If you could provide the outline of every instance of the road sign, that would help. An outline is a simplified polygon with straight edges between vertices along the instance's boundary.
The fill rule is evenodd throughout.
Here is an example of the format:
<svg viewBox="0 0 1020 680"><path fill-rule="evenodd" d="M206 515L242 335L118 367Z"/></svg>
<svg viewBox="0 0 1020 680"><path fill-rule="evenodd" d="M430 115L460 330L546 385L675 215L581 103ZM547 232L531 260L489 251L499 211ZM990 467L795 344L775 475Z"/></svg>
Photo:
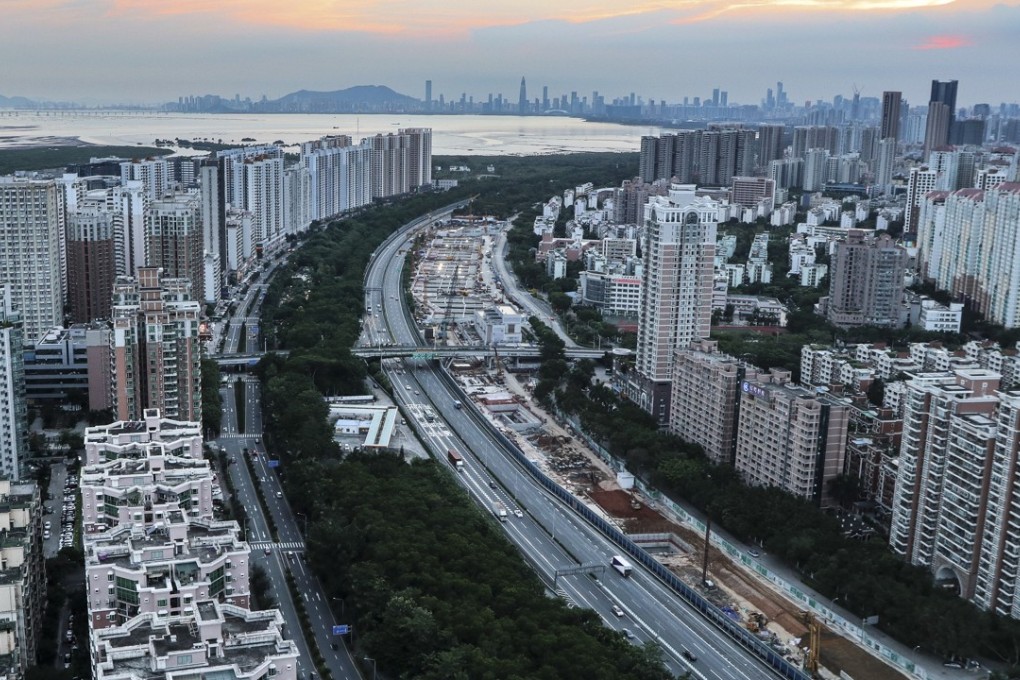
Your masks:
<svg viewBox="0 0 1020 680"><path fill-rule="evenodd" d="M280 465L280 461L277 459L270 459L268 462L268 467L271 468L278 468Z"/></svg>
<svg viewBox="0 0 1020 680"><path fill-rule="evenodd" d="M334 625L332 628L332 635L336 636L349 634L353 631L353 626L344 624L346 625Z"/></svg>
<svg viewBox="0 0 1020 680"><path fill-rule="evenodd" d="M436 354L431 352L416 352L412 354L412 359L417 360L432 360L436 358Z"/></svg>

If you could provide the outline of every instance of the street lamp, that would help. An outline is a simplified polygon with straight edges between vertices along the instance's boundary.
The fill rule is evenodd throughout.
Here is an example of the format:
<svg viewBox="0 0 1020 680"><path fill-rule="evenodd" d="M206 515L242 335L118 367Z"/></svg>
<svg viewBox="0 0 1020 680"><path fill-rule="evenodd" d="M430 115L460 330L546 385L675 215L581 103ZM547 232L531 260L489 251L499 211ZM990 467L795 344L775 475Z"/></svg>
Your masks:
<svg viewBox="0 0 1020 680"><path fill-rule="evenodd" d="M367 657L363 657L363 660L367 661L371 661L373 669L372 680L376 680L376 661L372 658L365 656Z"/></svg>

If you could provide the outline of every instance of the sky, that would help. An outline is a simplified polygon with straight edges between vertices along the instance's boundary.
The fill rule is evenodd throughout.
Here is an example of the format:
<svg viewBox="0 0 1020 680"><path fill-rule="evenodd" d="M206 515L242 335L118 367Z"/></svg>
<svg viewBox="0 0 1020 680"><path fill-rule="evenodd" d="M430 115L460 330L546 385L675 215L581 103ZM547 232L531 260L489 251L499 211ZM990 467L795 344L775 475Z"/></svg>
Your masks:
<svg viewBox="0 0 1020 680"><path fill-rule="evenodd" d="M433 80L433 97L485 99L490 92L516 101L521 77L526 76L531 100L548 84L551 96L577 91L580 97L597 91L608 99L629 94L675 103L686 97L708 97L716 87L729 92L729 103L757 104L781 80L792 102L831 100L834 95L880 96L883 90L900 90L911 104L926 103L931 79L959 80L958 105L1020 101L1015 66L1020 59L1020 0L69 0L67 0L0 0L0 95L89 103L154 104L190 94L275 98L299 89L332 90L358 85L386 85L402 93L424 99L424 80Z"/></svg>

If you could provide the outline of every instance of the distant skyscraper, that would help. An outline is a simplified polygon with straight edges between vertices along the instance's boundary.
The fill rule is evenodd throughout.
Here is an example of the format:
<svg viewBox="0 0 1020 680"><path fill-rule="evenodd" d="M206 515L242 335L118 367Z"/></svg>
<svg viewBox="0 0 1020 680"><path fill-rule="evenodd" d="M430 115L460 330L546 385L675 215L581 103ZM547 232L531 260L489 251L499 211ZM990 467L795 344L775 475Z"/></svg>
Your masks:
<svg viewBox="0 0 1020 680"><path fill-rule="evenodd" d="M426 110L431 110L432 106L432 80L425 80L425 104Z"/></svg>
<svg viewBox="0 0 1020 680"><path fill-rule="evenodd" d="M883 91L880 133L880 139L885 139L890 138L899 139L900 117L902 93L897 91Z"/></svg>
<svg viewBox="0 0 1020 680"><path fill-rule="evenodd" d="M758 129L758 165L761 167L768 167L769 162L775 160L783 159L783 137L786 126L779 124L773 124L771 125L761 125Z"/></svg>
<svg viewBox="0 0 1020 680"><path fill-rule="evenodd" d="M519 97L518 112L521 115L525 115L528 111L527 91L525 79L523 76L521 81Z"/></svg>
<svg viewBox="0 0 1020 680"><path fill-rule="evenodd" d="M932 83L924 145L925 159L934 150L949 143L954 124L958 81L941 81L933 80Z"/></svg>

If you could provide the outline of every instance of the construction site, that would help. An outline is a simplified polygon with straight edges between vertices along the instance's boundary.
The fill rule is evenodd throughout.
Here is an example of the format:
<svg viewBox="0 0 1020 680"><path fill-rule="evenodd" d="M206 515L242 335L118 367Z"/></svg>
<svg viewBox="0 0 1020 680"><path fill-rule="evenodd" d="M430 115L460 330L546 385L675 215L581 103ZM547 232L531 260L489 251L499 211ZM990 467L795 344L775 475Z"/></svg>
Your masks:
<svg viewBox="0 0 1020 680"><path fill-rule="evenodd" d="M817 677L865 680L903 680L907 677L853 642L830 629L751 570L713 546L705 552L706 537L664 515L654 503L633 489L633 478L617 473L577 436L569 425L561 424L537 405L532 397L533 382L526 367L516 366L511 373L497 355L486 362L460 360L451 365L452 372L472 401L546 473L631 537L692 587L773 648ZM421 242L411 287L420 321L436 342L455 345L482 341L475 321L479 311L504 303L502 290L493 280L488 265L492 246L492 229L475 225L465 229L443 228L429 231Z"/></svg>
<svg viewBox="0 0 1020 680"><path fill-rule="evenodd" d="M705 553L705 536L666 517L651 501L629 486L626 476L618 475L566 426L559 424L532 401L528 377L506 371L498 359L485 365L478 362L457 364L455 376L475 402L507 436L513 437L525 453L564 488L583 498L691 586L776 650L818 677L864 680L905 680L906 676L831 629L714 546Z"/></svg>

